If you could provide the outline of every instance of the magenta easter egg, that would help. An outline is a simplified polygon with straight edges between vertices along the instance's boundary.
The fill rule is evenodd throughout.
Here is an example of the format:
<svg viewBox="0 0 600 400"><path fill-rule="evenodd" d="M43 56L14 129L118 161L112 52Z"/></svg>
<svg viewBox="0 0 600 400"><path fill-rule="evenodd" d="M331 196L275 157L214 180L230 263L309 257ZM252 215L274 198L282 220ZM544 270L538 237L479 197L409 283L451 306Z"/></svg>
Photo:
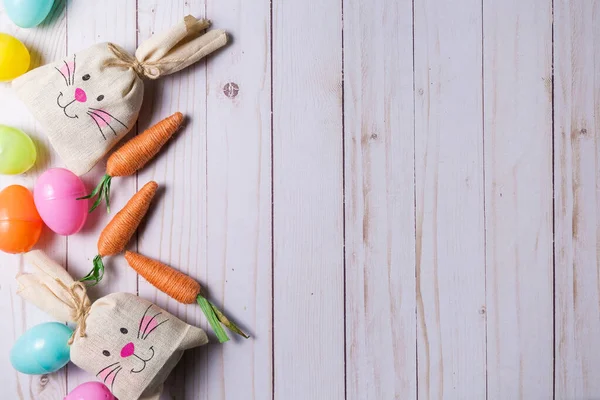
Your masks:
<svg viewBox="0 0 600 400"><path fill-rule="evenodd" d="M64 400L115 400L115 397L111 393L109 389L103 384L99 382L88 382L82 384L78 386L66 396Z"/></svg>
<svg viewBox="0 0 600 400"><path fill-rule="evenodd" d="M47 171L39 177L34 188L34 201L37 209L44 223L53 231L58 234L66 236L74 234L81 230L86 221L88 213L88 200L76 200L86 195L86 188L80 178L67 169L55 168Z"/></svg>

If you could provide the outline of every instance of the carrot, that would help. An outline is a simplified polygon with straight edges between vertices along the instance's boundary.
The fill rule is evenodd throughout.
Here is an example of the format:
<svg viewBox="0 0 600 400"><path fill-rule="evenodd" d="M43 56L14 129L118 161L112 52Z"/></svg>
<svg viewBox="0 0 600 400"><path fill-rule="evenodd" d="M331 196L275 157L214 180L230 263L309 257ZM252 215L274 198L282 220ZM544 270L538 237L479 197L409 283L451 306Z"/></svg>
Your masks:
<svg viewBox="0 0 600 400"><path fill-rule="evenodd" d="M200 284L192 278L165 264L131 251L125 251L125 258L130 266L141 276L156 288L182 304L189 304L198 303L215 333L219 341L222 343L229 340L229 338L219 323L220 323L232 331L246 338L250 337L239 329L236 324L232 322L213 304L207 300L204 295Z"/></svg>
<svg viewBox="0 0 600 400"><path fill-rule="evenodd" d="M105 256L119 254L123 251L140 224L147 212L158 187L157 182L151 181L144 185L110 221L101 233L97 244L98 254L93 261L94 268L83 278L79 280L83 282L92 282L92 286L98 284L103 277L105 268L102 259Z"/></svg>
<svg viewBox="0 0 600 400"><path fill-rule="evenodd" d="M107 212L110 212L110 206L109 202L111 181L113 177L119 177L132 175L139 170L157 154L163 146L174 134L180 126L183 121L184 115L177 111L176 113L162 120L139 135L131 139L118 149L108 158L106 172L97 187L88 195L78 199L88 199L96 197L96 199L89 211L91 213L99 206L104 198L107 206Z"/></svg>

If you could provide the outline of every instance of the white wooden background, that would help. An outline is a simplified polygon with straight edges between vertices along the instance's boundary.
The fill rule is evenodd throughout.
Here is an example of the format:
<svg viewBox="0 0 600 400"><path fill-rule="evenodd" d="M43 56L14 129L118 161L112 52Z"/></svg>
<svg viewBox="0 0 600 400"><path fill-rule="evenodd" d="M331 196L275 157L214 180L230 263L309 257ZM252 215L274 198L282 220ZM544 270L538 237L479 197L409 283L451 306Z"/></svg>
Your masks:
<svg viewBox="0 0 600 400"><path fill-rule="evenodd" d="M131 51L151 34L168 28L187 14L207 17L232 34L232 45L186 71L149 85L137 131L178 110L189 116L188 124L162 154L138 176L113 182L115 211L146 181L156 179L165 189L131 247L179 267L209 287L212 297L252 334L252 340L209 345L186 354L167 384L164 399L510 399L600 399L600 121L600 0L176 0L58 0L50 18L40 28L25 30L13 26L0 5L0 31L11 33L28 45L38 66L101 41L115 41ZM49 318L15 296L14 275L23 268L21 256L0 255L0 385L3 399L62 399L71 388L92 378L73 366L53 375L28 377L12 371L7 357L13 342L28 328ZM18 127L36 137L40 155L36 168L21 177L0 177L0 187L19 182L31 188L37 176L49 167L61 165L40 128L5 83L0 85L0 122ZM118 256L108 259L109 279L91 293L95 297L116 291L138 293L190 322L207 326L198 307L178 305L137 277ZM65 239L45 232L39 245L78 276L88 271L106 215L96 212L82 234ZM102 174L103 164L83 178L91 186ZM224 88L231 82L240 88L235 97Z"/></svg>

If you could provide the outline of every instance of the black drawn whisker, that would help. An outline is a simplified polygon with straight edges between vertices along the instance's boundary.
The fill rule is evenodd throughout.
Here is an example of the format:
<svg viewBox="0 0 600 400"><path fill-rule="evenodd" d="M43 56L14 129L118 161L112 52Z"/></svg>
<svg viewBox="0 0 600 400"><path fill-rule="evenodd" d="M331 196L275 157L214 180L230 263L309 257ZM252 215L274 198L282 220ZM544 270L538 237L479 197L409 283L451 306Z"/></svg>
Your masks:
<svg viewBox="0 0 600 400"><path fill-rule="evenodd" d="M107 139L102 130L97 120L88 112L87 115L89 115L91 119L95 122L101 134L104 139L104 140L108 140Z"/></svg>
<svg viewBox="0 0 600 400"><path fill-rule="evenodd" d="M123 368L121 366L117 366L107 374L103 380L104 383L106 383L106 382L110 377L116 371Z"/></svg>
<svg viewBox="0 0 600 400"><path fill-rule="evenodd" d="M161 325L165 323L170 320L168 320L168 319L161 322L154 327L148 332L147 333L145 337L143 337L143 340L146 340L151 333L155 330Z"/></svg>
<svg viewBox="0 0 600 400"><path fill-rule="evenodd" d="M152 306L152 304L150 304L144 313L143 316L140 320L138 331L138 335L137 337L139 340L141 331L143 320L148 312Z"/></svg>
<svg viewBox="0 0 600 400"><path fill-rule="evenodd" d="M65 82L66 86L69 86L69 84L67 80L67 77L56 67L54 67L61 75L63 78Z"/></svg>
<svg viewBox="0 0 600 400"><path fill-rule="evenodd" d="M71 85L71 75L70 68L67 62L63 60L64 63L67 68L68 75L69 77L69 81L68 85Z"/></svg>
<svg viewBox="0 0 600 400"><path fill-rule="evenodd" d="M113 388L116 381L118 375L123 369L123 367L120 367L120 368L115 374L112 381L111 386L111 392L115 391L113 389Z"/></svg>
<svg viewBox="0 0 600 400"><path fill-rule="evenodd" d="M88 109L98 112L103 113L107 115L113 119L121 124L124 128L128 129L128 127L126 125L116 118L111 114L106 111L105 110L92 108L91 107Z"/></svg>
<svg viewBox="0 0 600 400"><path fill-rule="evenodd" d="M110 368L116 365L120 364L120 362L116 362L116 363L111 364L104 368L96 374L96 377L98 377L101 373Z"/></svg>
<svg viewBox="0 0 600 400"><path fill-rule="evenodd" d="M73 65L72 80L73 85L75 81L76 60L76 55L73 55Z"/></svg>
<svg viewBox="0 0 600 400"><path fill-rule="evenodd" d="M150 319L144 328L142 332L142 339L144 339L144 334L146 334L146 332L151 322L155 320L155 318L159 315L163 313L161 312L159 312Z"/></svg>
<svg viewBox="0 0 600 400"><path fill-rule="evenodd" d="M117 134L115 130L112 127L109 122L100 115L92 111L88 111L88 114L92 114L96 116L106 123L106 124L113 132L116 137L117 135Z"/></svg>

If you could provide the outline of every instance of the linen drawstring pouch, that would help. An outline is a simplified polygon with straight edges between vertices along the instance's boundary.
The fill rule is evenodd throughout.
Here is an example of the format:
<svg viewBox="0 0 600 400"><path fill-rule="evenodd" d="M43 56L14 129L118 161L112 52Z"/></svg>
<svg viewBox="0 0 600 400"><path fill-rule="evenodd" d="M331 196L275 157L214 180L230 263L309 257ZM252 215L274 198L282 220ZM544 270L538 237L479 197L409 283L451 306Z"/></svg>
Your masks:
<svg viewBox="0 0 600 400"><path fill-rule="evenodd" d="M166 32L152 37L140 45L133 56L114 43L101 43L51 64L39 67L14 80L12 85L19 97L42 126L52 145L67 167L78 175L85 174L116 144L132 129L138 117L144 93L143 79L156 79L182 70L228 43L227 34L222 30L205 31L210 25L209 21L186 16L183 21Z"/></svg>
<svg viewBox="0 0 600 400"><path fill-rule="evenodd" d="M17 293L26 300L60 321L76 323L76 328L70 341L72 362L93 375L110 388L115 397L121 400L147 400L159 398L165 380L182 356L185 350L203 345L208 342L207 335L202 329L189 325L151 303L135 295L126 293L116 293L100 298L92 304L87 295L85 286L80 282L74 281L65 269L53 261L43 251L37 250L25 254L25 261L34 268L34 272L17 275L19 286Z"/></svg>

